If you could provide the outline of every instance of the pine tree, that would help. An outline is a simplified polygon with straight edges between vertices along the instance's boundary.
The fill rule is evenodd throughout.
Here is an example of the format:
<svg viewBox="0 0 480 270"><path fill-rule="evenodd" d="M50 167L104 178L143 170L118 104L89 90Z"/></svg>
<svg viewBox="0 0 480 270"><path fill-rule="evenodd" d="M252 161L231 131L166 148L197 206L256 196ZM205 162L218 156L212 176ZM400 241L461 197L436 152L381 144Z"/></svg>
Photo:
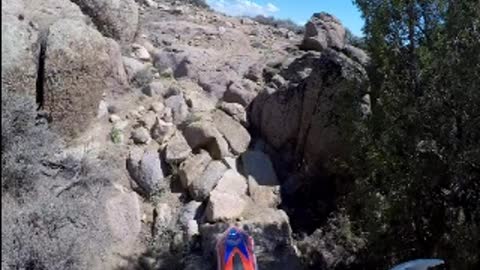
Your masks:
<svg viewBox="0 0 480 270"><path fill-rule="evenodd" d="M366 44L372 60L368 71L371 84L372 106L372 117L362 132L352 137L358 146L350 162L352 173L356 180L356 189L349 196L347 205L360 231L367 232L370 244L365 257L366 262L372 263L372 269L417 256L437 256L445 258L456 269L474 269L480 261L477 249L480 241L480 2L471 0L459 1L437 0L355 0L365 19Z"/></svg>

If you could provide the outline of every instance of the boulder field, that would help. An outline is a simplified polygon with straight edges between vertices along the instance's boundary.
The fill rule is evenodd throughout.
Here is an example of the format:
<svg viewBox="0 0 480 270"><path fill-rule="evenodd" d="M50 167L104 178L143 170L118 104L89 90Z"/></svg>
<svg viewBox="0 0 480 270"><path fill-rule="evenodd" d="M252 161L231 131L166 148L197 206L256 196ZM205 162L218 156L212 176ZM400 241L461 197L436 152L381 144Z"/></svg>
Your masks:
<svg viewBox="0 0 480 270"><path fill-rule="evenodd" d="M229 17L195 5L177 1L91 0L2 0L2 91L10 91L33 97L55 131L67 141L66 151L80 158L86 155L109 156L119 176L112 184L117 187L96 203L102 206L96 217L104 221L115 245L107 241L94 247L101 256L90 269L121 269L141 265L151 269L209 269L215 266L214 251L215 239L231 224L247 230L255 239L260 269L302 269L303 253L298 249L282 194L294 174L315 175L334 157L348 155L349 146L337 121L339 115L349 114L352 122L360 121L370 114L370 100L364 67L369 58L362 50L351 45L345 40L345 29L339 20L327 13L315 13L306 25L303 34L259 23L247 18ZM142 252L124 248L140 244Z"/></svg>

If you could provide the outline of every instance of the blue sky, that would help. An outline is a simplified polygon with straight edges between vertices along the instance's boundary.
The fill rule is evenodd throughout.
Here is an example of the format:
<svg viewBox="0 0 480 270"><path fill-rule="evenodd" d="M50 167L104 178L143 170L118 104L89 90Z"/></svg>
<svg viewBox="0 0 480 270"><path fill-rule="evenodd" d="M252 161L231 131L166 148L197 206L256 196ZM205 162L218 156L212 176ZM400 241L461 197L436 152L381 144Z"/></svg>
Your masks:
<svg viewBox="0 0 480 270"><path fill-rule="evenodd" d="M277 18L287 19L288 18L299 24L303 24L310 18L313 13L324 11L333 14L342 21L343 25L350 29L354 34L359 36L363 35L361 30L364 24L357 7L352 2L352 0L206 0L209 5L216 10L231 15L244 15L253 16L258 15L273 16Z"/></svg>

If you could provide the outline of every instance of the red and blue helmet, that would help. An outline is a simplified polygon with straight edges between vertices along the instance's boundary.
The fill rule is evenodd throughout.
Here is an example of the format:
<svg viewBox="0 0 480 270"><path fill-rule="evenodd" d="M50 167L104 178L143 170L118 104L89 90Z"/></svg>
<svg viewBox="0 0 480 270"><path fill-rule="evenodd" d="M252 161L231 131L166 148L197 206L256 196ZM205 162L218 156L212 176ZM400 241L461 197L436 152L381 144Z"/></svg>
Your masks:
<svg viewBox="0 0 480 270"><path fill-rule="evenodd" d="M218 270L257 270L256 258L253 250L254 248L254 243L252 238L245 232L235 227L231 227L226 231L224 235L217 243L217 260Z"/></svg>

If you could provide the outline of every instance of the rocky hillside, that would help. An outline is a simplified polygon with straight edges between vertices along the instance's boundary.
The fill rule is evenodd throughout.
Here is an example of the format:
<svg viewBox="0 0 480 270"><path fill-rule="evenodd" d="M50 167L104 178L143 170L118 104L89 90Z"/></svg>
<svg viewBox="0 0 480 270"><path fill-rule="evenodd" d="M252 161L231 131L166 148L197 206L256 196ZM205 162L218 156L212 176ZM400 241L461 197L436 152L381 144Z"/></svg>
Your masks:
<svg viewBox="0 0 480 270"><path fill-rule="evenodd" d="M12 191L18 184L8 185L8 174L2 177L2 269L211 269L215 268L214 245L217 238L230 224L245 228L254 238L260 269L306 269L311 261L311 249L317 249L318 260L327 269L352 262L348 248L329 246L329 240L319 243L300 237L310 234L326 220L331 208L314 195L305 192L304 178L320 176L331 160L348 154L351 146L343 138L338 116L347 115L352 123L360 122L370 114L370 97L364 67L370 59L363 51L346 43L344 26L334 16L324 13L315 13L307 24L304 36L285 29L261 24L248 18L228 17L198 6L179 1L135 0L106 1L102 0L2 0L2 104L6 96L14 112L21 110L32 111L32 116L24 121L47 120L50 129L62 137L52 142L41 141L28 147L58 144L60 149L35 161L40 170L31 180L32 188L22 196ZM13 106L20 96L32 100L20 109ZM311 199L308 204L300 203L302 194ZM2 109L2 126L7 112ZM18 121L13 117L12 131ZM2 142L2 164L5 149Z"/></svg>

